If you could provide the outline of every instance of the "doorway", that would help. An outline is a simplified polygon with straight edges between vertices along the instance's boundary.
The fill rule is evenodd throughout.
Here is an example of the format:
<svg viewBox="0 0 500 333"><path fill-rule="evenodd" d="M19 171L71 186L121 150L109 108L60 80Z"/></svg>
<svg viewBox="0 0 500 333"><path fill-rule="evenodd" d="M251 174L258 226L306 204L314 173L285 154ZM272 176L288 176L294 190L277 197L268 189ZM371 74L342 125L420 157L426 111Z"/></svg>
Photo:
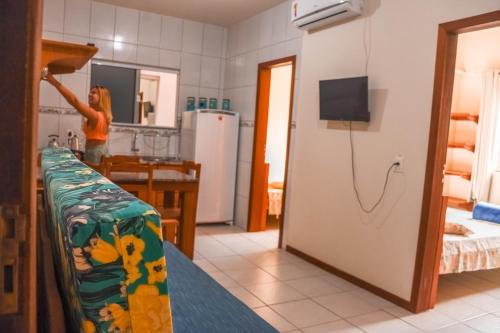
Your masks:
<svg viewBox="0 0 500 333"><path fill-rule="evenodd" d="M448 172L445 168L449 141L450 122L452 113L452 102L457 54L458 35L461 34L500 26L500 10L485 14L446 23L439 25L433 98L426 171L417 254L411 301L411 307L413 311L418 312L433 308L436 302L446 214L447 198L443 196L443 177Z"/></svg>
<svg viewBox="0 0 500 333"><path fill-rule="evenodd" d="M248 220L247 231L252 232L268 230L270 228L279 228L278 248L282 246L283 230L286 197L288 162L292 118L296 57L293 56L259 64L258 69L258 77L256 109L250 189Z"/></svg>

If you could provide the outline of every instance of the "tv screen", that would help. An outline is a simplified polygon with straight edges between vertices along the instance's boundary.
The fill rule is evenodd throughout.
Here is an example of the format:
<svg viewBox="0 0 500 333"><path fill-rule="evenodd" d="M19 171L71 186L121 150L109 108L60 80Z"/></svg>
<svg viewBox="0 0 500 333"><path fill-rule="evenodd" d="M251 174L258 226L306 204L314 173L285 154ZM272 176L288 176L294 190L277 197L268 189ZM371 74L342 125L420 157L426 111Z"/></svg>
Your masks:
<svg viewBox="0 0 500 333"><path fill-rule="evenodd" d="M330 80L324 80L320 81L320 120L364 121L368 122L370 119L370 114L368 110L368 79L365 75L364 77L347 78Z"/></svg>

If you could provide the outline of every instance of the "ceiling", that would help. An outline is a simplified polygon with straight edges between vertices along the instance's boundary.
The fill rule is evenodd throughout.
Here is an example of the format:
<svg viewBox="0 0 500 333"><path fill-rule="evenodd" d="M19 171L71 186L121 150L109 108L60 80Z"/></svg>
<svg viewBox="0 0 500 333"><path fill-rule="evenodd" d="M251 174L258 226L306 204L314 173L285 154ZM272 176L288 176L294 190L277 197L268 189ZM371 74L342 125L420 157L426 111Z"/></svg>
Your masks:
<svg viewBox="0 0 500 333"><path fill-rule="evenodd" d="M97 1L114 5L171 16L224 26L228 26L243 20L285 1L286 0L188 0L97 0Z"/></svg>

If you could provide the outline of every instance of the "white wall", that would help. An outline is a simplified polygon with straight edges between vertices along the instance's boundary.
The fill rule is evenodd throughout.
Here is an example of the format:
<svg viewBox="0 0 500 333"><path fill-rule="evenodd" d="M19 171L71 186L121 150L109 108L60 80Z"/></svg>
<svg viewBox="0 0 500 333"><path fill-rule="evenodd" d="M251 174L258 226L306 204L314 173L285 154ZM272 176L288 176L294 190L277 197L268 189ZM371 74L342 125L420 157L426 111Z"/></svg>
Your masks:
<svg viewBox="0 0 500 333"><path fill-rule="evenodd" d="M224 85L224 65L226 37L227 31L223 27L115 6L88 0L44 0L43 38L85 44L91 41L100 49L95 58L176 69L181 69L178 109L184 109L187 96L211 96L221 98ZM47 144L47 135L53 133L65 135L67 128L80 129L81 117L77 115L55 114L41 113L40 117L39 134L39 148ZM85 101L89 87L90 66L88 65L74 74L60 76L61 81ZM42 81L40 95L40 103L42 107L66 108L70 107L57 92L54 88ZM131 134L111 132L110 137L110 152L115 153L130 153L131 141ZM160 145L165 146L167 138L162 138ZM166 150L160 153L165 154Z"/></svg>
<svg viewBox="0 0 500 333"><path fill-rule="evenodd" d="M438 23L449 21L500 9L498 0L424 0L420 1L400 0L368 1L367 16L304 36L294 159L290 210L287 232L288 244L312 256L406 300L410 300L422 201L431 108ZM370 92L371 121L367 129L356 129L353 135L356 152L356 169L362 198L367 203L373 203L382 189L386 171L396 154L403 154L405 158L404 173L392 175L383 205L369 216L361 212L355 200L352 183L348 132L319 119L318 80L363 75L366 61L363 40L365 33L370 50L368 71Z"/></svg>
<svg viewBox="0 0 500 333"><path fill-rule="evenodd" d="M247 225L253 139L256 101L256 92L258 68L259 63L273 60L293 55L297 55L297 64L295 88L295 96L297 96L300 75L301 47L302 31L294 28L290 23L290 9L291 1L286 1L281 4L228 28L227 57L225 67L224 96L231 99L233 111L240 113L241 121L239 143L235 223L245 229ZM293 156L294 129L292 130L291 159ZM291 119L295 122L295 110ZM289 175L293 172L290 163ZM287 191L292 190L289 186Z"/></svg>
<svg viewBox="0 0 500 333"><path fill-rule="evenodd" d="M266 154L265 158L266 162L270 164L268 181L271 182L275 181L279 182L283 182L285 178L286 154L288 130L288 124L290 108L290 98L292 74L292 65L278 67L271 69L270 95L266 146Z"/></svg>

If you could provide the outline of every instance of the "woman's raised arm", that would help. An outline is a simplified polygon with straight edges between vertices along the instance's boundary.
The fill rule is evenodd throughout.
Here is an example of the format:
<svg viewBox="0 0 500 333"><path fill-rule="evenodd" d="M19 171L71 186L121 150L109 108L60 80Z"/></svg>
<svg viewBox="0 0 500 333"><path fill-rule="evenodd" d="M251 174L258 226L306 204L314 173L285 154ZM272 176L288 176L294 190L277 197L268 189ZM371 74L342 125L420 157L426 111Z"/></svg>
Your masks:
<svg viewBox="0 0 500 333"><path fill-rule="evenodd" d="M89 125L94 127L97 122L98 117L97 112L87 105L79 100L74 93L67 88L61 83L50 73L49 73L43 78L48 82L56 88L71 106L72 106L90 122Z"/></svg>

